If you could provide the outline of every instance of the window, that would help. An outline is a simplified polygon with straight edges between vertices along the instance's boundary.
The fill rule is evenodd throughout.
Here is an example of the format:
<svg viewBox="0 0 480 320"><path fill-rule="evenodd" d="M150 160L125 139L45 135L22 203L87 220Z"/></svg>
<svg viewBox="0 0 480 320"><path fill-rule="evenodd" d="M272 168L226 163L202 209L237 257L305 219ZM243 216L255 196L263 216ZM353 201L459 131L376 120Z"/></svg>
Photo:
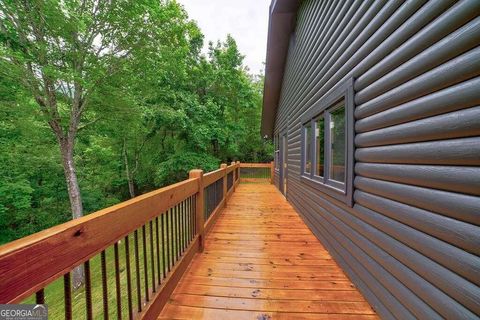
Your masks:
<svg viewBox="0 0 480 320"><path fill-rule="evenodd" d="M345 183L345 157L346 151L345 114L345 105L343 100L329 113L330 119L329 121L330 125L330 147L329 174L330 178L341 183Z"/></svg>
<svg viewBox="0 0 480 320"><path fill-rule="evenodd" d="M306 137L310 137L306 139L305 140L305 148L306 152L304 168L306 173L311 173L311 164L312 166L311 155L312 155L311 148L312 148L310 136L311 136L312 132L311 124L307 123L304 128Z"/></svg>
<svg viewBox="0 0 480 320"><path fill-rule="evenodd" d="M315 175L320 177L324 177L324 147L325 141L324 136L325 138L324 131L324 119L322 115L316 119L315 124L315 147L316 151L315 154L316 164L315 169L316 167Z"/></svg>
<svg viewBox="0 0 480 320"><path fill-rule="evenodd" d="M302 181L337 199L341 200L350 205L352 204L353 174L353 130L354 126L353 109L353 81L351 79L336 88L315 104L306 112L301 117L303 131L302 138Z"/></svg>

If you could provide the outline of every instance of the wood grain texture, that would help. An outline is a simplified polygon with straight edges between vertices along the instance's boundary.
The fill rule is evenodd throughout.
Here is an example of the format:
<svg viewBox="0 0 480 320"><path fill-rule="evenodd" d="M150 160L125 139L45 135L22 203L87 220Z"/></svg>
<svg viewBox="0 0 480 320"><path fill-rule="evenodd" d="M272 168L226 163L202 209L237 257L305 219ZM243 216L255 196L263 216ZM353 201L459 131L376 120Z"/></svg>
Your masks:
<svg viewBox="0 0 480 320"><path fill-rule="evenodd" d="M228 207L223 210L215 224L207 235L204 252L195 258L160 315L159 319L371 319L377 318L374 311L321 244L313 235L284 197L270 184L240 184L229 200Z"/></svg>
<svg viewBox="0 0 480 320"><path fill-rule="evenodd" d="M232 164L226 167L228 168L226 169L227 173L229 173L233 171L237 166L237 164Z"/></svg>
<svg viewBox="0 0 480 320"><path fill-rule="evenodd" d="M240 167L243 168L269 168L271 167L271 163L240 163Z"/></svg>
<svg viewBox="0 0 480 320"><path fill-rule="evenodd" d="M205 188L211 184L224 177L225 173L225 167L223 167L219 169L208 173L203 175L203 184L204 188Z"/></svg>
<svg viewBox="0 0 480 320"><path fill-rule="evenodd" d="M190 179L179 183L151 192L91 214L45 230L24 238L12 242L0 247L0 303L15 303L32 294L65 273L84 262L124 237L153 218L160 215L170 208L192 195L198 192L198 179Z"/></svg>
<svg viewBox="0 0 480 320"><path fill-rule="evenodd" d="M152 303L147 304L145 310L139 315L139 319L149 320L151 319L155 319L160 312L168 301L172 293L176 287L182 276L187 269L190 263L194 257L197 252L199 244L198 245L199 237L197 234L187 249L185 254L181 258L179 262L174 266L172 271L166 278L163 283L157 291L152 297Z"/></svg>
<svg viewBox="0 0 480 320"><path fill-rule="evenodd" d="M478 109L480 102L480 63L464 57L479 56L478 31L480 2L475 0L402 2L382 1L339 2L307 0L300 6L289 52L279 101L275 108L274 135L287 134L287 197L322 243L383 319L400 319L477 318L480 313L472 297L478 301L478 267L480 208L477 173L479 164ZM355 80L357 169L354 207L344 205L321 190L313 188L301 179L302 153L302 115L316 108L317 102L351 77ZM273 180L278 186L280 178L278 171ZM469 297L462 295L462 290L470 290ZM271 71L267 70L266 79L271 78ZM459 276L460 281L450 281Z"/></svg>

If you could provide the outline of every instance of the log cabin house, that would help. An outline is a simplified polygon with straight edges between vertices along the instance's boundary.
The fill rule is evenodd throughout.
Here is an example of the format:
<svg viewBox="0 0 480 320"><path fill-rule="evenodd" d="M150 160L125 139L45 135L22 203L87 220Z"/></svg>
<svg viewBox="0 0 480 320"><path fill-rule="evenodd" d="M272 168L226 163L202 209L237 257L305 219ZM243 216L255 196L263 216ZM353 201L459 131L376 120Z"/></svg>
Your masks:
<svg viewBox="0 0 480 320"><path fill-rule="evenodd" d="M480 1L302 1L274 0L271 4L263 106L262 134L275 140L275 184L381 317L387 319L474 319L480 315L480 76Z"/></svg>
<svg viewBox="0 0 480 320"><path fill-rule="evenodd" d="M303 0L273 0L270 7L269 28L261 134L275 141L274 162L257 164L233 162L209 173L193 169L186 180L1 246L0 251L0 304L48 304L49 319L290 319L478 319L480 314L480 0ZM83 284L77 289L72 287L72 279L83 274Z"/></svg>

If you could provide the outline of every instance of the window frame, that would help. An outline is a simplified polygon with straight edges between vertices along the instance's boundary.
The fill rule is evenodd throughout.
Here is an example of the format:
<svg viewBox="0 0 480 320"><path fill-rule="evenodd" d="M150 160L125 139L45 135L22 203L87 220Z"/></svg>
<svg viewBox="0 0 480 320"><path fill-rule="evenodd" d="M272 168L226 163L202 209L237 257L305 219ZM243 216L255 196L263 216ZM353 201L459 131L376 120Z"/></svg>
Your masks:
<svg viewBox="0 0 480 320"><path fill-rule="evenodd" d="M314 134L314 127L313 122L309 121L305 123L304 123L302 127L303 138L302 141L302 151L303 149L306 154L307 145L307 141L306 137L307 133L307 126L309 126L310 132L310 137L315 135ZM302 174L305 175L311 175L314 170L313 165L313 161L312 161L314 156L312 153L313 147L312 145L312 141L311 137L310 138L310 147L312 150L310 150L310 157L311 155L310 164L310 172L306 172L307 162L307 158L305 153L302 157Z"/></svg>
<svg viewBox="0 0 480 320"><path fill-rule="evenodd" d="M353 205L354 154L354 127L355 123L354 116L354 104L353 77L338 85L318 101L301 116L301 133L301 181L326 194L351 206ZM331 140L330 134L331 112L341 107L342 100L345 111L345 183L330 178ZM317 165L316 138L315 134L317 127L317 121L322 116L324 120L324 144L323 148L324 158L324 176L317 175ZM310 136L311 168L310 173L305 172L306 156L306 126L309 122L312 127Z"/></svg>
<svg viewBox="0 0 480 320"><path fill-rule="evenodd" d="M326 163L325 154L324 156L324 160L323 164L324 168L324 173L323 175L319 175L317 171L318 166L317 151L317 146L316 135L317 125L318 119L322 119L324 123L324 131L325 129L325 125L327 122L325 118L325 113L320 113L322 114L318 115L312 119L314 126L313 141L314 145L312 146L314 153L312 156L312 161L314 165L314 167L313 178L324 183L325 179L325 173ZM325 147L327 140L325 134L324 135L324 144L321 151L325 152Z"/></svg>
<svg viewBox="0 0 480 320"><path fill-rule="evenodd" d="M274 168L275 172L279 172L280 164L280 147L279 134L275 134L274 137Z"/></svg>

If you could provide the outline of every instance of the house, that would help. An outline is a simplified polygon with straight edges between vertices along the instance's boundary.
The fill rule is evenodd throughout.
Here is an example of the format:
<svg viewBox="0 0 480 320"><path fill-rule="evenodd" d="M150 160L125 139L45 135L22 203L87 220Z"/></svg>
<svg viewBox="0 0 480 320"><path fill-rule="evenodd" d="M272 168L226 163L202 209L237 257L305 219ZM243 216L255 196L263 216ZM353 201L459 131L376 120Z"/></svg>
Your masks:
<svg viewBox="0 0 480 320"><path fill-rule="evenodd" d="M275 184L382 318L389 319L473 319L480 315L480 19L480 0L444 1L369 1L273 0L271 4L262 119L262 135L275 139Z"/></svg>

